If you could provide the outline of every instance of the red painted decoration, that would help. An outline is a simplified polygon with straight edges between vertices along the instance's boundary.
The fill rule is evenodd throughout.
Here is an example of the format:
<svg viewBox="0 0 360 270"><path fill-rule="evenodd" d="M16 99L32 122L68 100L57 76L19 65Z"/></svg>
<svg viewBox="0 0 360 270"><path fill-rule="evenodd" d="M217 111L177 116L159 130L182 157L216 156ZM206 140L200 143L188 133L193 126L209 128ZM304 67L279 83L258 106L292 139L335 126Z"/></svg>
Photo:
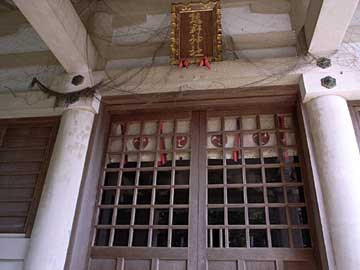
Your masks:
<svg viewBox="0 0 360 270"><path fill-rule="evenodd" d="M216 147L221 147L223 146L223 142L222 135L212 135L211 138L211 143ZM226 135L224 135L225 143L226 144L227 139Z"/></svg>
<svg viewBox="0 0 360 270"><path fill-rule="evenodd" d="M134 138L132 142L135 149L140 150L140 137L135 137L137 138ZM146 146L147 146L149 142L149 138L147 137L143 137L142 140L142 149L146 148Z"/></svg>
<svg viewBox="0 0 360 270"><path fill-rule="evenodd" d="M188 137L186 136L177 136L176 139L176 148L180 148L181 149L185 147L188 141Z"/></svg>
<svg viewBox="0 0 360 270"><path fill-rule="evenodd" d="M260 141L259 139L259 135L258 133L254 133L252 137L255 144L263 146L267 144L269 142L270 138L270 136L268 132L262 132L264 133L260 133Z"/></svg>

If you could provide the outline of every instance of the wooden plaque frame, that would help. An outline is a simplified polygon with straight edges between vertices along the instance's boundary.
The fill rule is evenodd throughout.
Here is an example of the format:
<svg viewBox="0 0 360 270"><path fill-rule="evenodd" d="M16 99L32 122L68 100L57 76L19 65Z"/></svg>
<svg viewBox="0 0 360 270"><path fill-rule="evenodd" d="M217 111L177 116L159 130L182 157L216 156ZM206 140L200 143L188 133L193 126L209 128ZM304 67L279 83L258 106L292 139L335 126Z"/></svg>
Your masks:
<svg viewBox="0 0 360 270"><path fill-rule="evenodd" d="M222 39L221 16L220 0L213 0L207 2L189 3L185 4L181 3L176 3L172 4L171 19L171 64L179 64L181 59L186 58L191 63L198 63L205 55L209 61L222 61ZM202 51L206 51L209 53L197 53L197 55L190 56L189 48L184 48L181 37L184 35L184 31L186 31L185 35L190 42L191 35L187 28L191 28L194 25L190 23L186 26L185 20L186 16L191 17L191 14L200 14L197 16L206 19L205 24L201 24L199 32L201 31L203 35L202 37L202 43L199 50Z"/></svg>

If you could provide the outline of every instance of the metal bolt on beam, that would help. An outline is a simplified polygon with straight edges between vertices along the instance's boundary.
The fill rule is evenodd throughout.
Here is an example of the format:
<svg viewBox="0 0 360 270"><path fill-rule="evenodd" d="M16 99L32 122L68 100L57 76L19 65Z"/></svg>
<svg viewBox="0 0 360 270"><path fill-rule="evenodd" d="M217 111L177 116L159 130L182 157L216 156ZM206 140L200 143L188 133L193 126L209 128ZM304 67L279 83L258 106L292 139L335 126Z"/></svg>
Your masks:
<svg viewBox="0 0 360 270"><path fill-rule="evenodd" d="M331 67L331 59L324 57L320 57L322 58L317 59L316 63L318 67L323 68L321 69L325 69Z"/></svg>
<svg viewBox="0 0 360 270"><path fill-rule="evenodd" d="M336 79L330 76L328 76L321 79L321 85L326 88L330 89L335 87L336 85Z"/></svg>

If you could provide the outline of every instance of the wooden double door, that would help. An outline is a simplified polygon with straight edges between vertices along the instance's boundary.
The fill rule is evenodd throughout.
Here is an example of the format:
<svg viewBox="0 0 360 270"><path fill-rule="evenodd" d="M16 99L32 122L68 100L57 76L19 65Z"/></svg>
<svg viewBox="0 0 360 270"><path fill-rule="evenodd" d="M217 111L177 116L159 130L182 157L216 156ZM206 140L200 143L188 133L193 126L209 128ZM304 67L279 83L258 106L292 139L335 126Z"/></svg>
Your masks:
<svg viewBox="0 0 360 270"><path fill-rule="evenodd" d="M301 151L296 130L296 122L291 112L256 114L250 114L235 112L204 112L160 113L158 114L113 116L110 122L104 157L103 173L99 185L90 258L90 269L131 270L206 270L316 269L311 238L312 233L307 208L306 188L303 180Z"/></svg>

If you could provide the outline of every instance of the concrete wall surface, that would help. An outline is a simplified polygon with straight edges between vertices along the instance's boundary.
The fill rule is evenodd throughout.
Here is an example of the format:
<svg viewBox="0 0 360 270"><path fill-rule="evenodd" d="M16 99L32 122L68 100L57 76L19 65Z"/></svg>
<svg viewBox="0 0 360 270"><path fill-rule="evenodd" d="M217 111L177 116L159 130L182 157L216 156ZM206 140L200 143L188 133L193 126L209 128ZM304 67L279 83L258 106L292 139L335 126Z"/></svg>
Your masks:
<svg viewBox="0 0 360 270"><path fill-rule="evenodd" d="M28 249L29 242L30 238L25 238L25 235L21 234L0 234L0 270L23 270L23 265L24 259Z"/></svg>

